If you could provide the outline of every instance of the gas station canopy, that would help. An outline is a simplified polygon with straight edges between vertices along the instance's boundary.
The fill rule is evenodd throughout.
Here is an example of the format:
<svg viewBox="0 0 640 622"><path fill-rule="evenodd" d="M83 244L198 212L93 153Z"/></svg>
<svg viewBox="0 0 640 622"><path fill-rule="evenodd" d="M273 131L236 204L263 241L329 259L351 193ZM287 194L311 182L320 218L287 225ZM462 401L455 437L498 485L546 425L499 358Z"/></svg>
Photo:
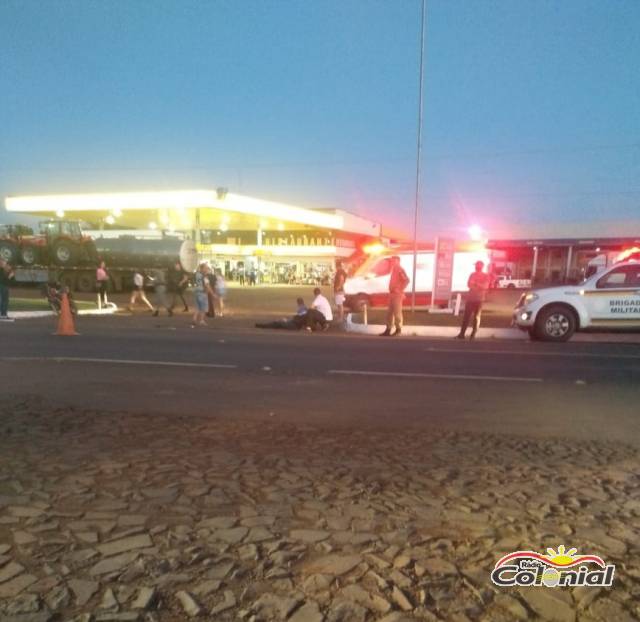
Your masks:
<svg viewBox="0 0 640 622"><path fill-rule="evenodd" d="M200 229L237 230L283 230L306 228L323 229L346 233L376 237L380 235L380 225L376 223L341 210L324 210L312 209L230 193L224 189L210 190L193 190L47 195L6 197L5 204L8 212L35 215L64 217L86 221L97 229L104 226L139 229L159 229L180 231Z"/></svg>

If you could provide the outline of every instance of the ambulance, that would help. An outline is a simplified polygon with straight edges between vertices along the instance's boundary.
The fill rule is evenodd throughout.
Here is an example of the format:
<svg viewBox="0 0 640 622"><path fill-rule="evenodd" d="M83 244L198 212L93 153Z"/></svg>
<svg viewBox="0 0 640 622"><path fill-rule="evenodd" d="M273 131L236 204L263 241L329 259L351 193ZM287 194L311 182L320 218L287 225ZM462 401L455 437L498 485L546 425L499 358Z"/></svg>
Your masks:
<svg viewBox="0 0 640 622"><path fill-rule="evenodd" d="M405 291L405 304L410 304L412 295L413 261L414 257L413 250L395 250L391 247L378 254L373 254L359 266L353 275L347 278L345 284L346 306L355 311L360 311L364 304L370 307L387 307L389 300L389 284L391 268L391 257L398 256L402 267L411 281ZM470 275L475 269L475 262L482 261L485 265L485 271L489 269L490 256L487 250L455 252L453 266L452 293L468 291L467 282ZM433 250L419 250L417 256L416 279L416 306L425 307L431 305L431 294L433 286L435 262ZM435 300L437 306L446 306L450 300Z"/></svg>
<svg viewBox="0 0 640 622"><path fill-rule="evenodd" d="M569 340L576 331L583 331L603 329L608 330L640 330L640 258L634 258L623 261L595 273L580 284L539 289L527 292L522 295L513 311L513 323L519 328L528 332L532 339L537 340L561 342Z"/></svg>

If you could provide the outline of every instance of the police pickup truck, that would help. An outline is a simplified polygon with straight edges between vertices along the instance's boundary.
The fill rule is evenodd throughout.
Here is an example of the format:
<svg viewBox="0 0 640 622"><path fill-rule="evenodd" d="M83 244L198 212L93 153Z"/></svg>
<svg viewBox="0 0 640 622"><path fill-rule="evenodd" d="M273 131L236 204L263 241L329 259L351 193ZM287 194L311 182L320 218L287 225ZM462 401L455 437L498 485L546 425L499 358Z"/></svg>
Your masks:
<svg viewBox="0 0 640 622"><path fill-rule="evenodd" d="M577 331L604 329L640 330L640 261L634 260L619 263L592 276L580 284L532 290L521 296L513 312L513 323L522 330L528 331L532 339L558 342L567 341Z"/></svg>

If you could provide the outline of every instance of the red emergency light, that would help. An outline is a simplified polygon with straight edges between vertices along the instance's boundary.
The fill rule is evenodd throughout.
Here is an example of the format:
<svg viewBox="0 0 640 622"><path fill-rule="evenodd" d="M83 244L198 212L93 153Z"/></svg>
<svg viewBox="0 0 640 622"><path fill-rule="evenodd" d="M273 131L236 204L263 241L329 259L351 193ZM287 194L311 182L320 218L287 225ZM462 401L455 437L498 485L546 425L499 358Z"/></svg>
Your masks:
<svg viewBox="0 0 640 622"><path fill-rule="evenodd" d="M618 254L616 258L615 263L621 262L632 258L635 259L640 259L640 247L631 247L633 248L626 249Z"/></svg>
<svg viewBox="0 0 640 622"><path fill-rule="evenodd" d="M388 250L385 245L380 242L372 242L362 246L362 250L365 254L370 255L378 255L383 253Z"/></svg>

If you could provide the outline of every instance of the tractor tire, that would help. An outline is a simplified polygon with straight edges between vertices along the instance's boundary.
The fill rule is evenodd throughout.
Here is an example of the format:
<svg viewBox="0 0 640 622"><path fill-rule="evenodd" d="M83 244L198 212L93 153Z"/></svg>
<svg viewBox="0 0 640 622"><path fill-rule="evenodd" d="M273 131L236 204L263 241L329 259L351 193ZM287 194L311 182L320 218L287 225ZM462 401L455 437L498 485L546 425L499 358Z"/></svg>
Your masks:
<svg viewBox="0 0 640 622"><path fill-rule="evenodd" d="M57 265L68 266L72 266L76 264L78 252L76 244L68 240L60 240L54 244L52 255L53 260Z"/></svg>
<svg viewBox="0 0 640 622"><path fill-rule="evenodd" d="M35 265L39 262L40 256L39 249L34 246L23 246L20 251L21 259L22 263L27 266L31 266Z"/></svg>
<svg viewBox="0 0 640 622"><path fill-rule="evenodd" d="M18 248L13 242L4 240L0 242L0 257L12 266L16 265L18 258Z"/></svg>

